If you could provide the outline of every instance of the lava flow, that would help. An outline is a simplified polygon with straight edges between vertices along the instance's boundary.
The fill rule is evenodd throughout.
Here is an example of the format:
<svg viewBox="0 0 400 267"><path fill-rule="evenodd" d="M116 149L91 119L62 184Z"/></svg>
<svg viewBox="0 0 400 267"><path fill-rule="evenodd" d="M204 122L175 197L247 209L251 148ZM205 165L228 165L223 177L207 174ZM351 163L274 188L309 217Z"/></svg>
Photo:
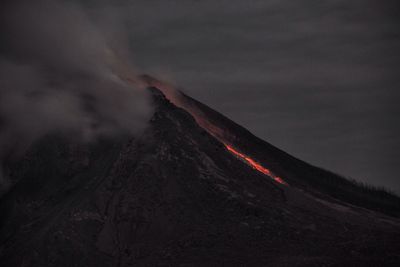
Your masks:
<svg viewBox="0 0 400 267"><path fill-rule="evenodd" d="M288 185L283 179L278 176L274 175L271 171L261 165L249 157L241 153L235 149L231 146L226 144L224 144L228 150L229 151L236 156L248 163L251 167L268 176L275 180L277 182L284 185Z"/></svg>
<svg viewBox="0 0 400 267"><path fill-rule="evenodd" d="M145 83L149 87L155 87L164 93L165 96L173 103L177 106L180 107L190 113L194 118L200 127L204 129L213 136L219 140L223 142L224 136L224 132L206 119L201 114L194 106L189 104L182 99L182 94L178 91L172 86L158 80L150 76L146 75L141 75L138 79ZM233 154L239 158L243 160L253 168L266 175L270 177L275 181L279 183L285 185L289 185L280 177L275 175L271 171L264 167L248 156L241 153L235 149L231 146L224 143L227 149Z"/></svg>

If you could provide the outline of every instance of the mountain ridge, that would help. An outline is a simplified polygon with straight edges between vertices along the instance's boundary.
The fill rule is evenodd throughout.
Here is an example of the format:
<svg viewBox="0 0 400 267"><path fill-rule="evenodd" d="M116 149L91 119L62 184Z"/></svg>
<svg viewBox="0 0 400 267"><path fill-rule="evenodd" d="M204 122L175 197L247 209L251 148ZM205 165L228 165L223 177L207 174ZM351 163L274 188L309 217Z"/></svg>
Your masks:
<svg viewBox="0 0 400 267"><path fill-rule="evenodd" d="M229 152L222 141L202 128L190 113L174 104L158 89L152 87L155 111L147 129L140 137L121 136L117 139L102 140L94 144L80 144L55 136L44 139L33 147L24 158L8 167L10 175L19 181L0 201L0 262L5 266L242 266L398 266L400 258L396 245L400 240L400 225L398 220L375 212L333 201L322 193L320 198L296 186L295 180L283 173L276 173L289 181L289 187L278 183ZM268 161L251 153L251 137L240 135L238 149L276 171L283 166L267 165Z"/></svg>
<svg viewBox="0 0 400 267"><path fill-rule="evenodd" d="M315 191L322 191L332 197L356 205L361 206L397 217L400 217L400 197L384 189L360 183L355 180L351 180L325 169L315 166L289 154L254 135L249 131L220 113L169 85L148 75L142 75L141 77L148 86L153 86L163 92L173 103L189 112L200 126L222 142L233 146L257 159L280 176L286 176L289 182L313 194L318 193ZM295 179L291 179L292 173L294 173ZM244 138L248 140L240 140Z"/></svg>

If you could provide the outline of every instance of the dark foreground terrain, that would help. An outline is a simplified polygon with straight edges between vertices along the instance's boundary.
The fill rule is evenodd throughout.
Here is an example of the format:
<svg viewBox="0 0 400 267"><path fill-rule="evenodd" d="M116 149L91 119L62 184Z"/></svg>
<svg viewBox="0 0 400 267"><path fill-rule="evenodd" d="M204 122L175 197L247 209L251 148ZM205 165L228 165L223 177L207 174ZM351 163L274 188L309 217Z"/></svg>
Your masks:
<svg viewBox="0 0 400 267"><path fill-rule="evenodd" d="M0 266L209 266L400 266L400 199L386 192L360 186L336 175L305 163L260 140L241 127L193 99L182 95L182 104L190 113L172 104L156 89L152 89L156 111L145 133L140 138L121 137L117 140L103 140L93 144L82 144L57 136L49 136L33 146L22 159L11 161L5 166L5 171L14 182L13 188L0 199ZM226 149L221 140L232 145L281 177L288 185L281 184L254 169Z"/></svg>

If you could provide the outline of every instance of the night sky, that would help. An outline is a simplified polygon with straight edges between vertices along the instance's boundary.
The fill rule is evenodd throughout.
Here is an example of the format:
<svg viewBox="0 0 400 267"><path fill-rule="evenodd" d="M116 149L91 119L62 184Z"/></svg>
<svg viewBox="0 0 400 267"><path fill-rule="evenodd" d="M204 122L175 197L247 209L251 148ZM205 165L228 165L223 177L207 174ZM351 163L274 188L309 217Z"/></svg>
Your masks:
<svg viewBox="0 0 400 267"><path fill-rule="evenodd" d="M394 1L375 1L371 0L341 1L284 0L268 1L231 1L145 1L131 5L128 27L132 35L131 41L135 64L141 70L160 75L176 83L192 96L216 109L252 131L256 135L292 154L313 164L361 181L383 186L400 193L400 179L397 168L400 164L399 126L400 44L399 5Z"/></svg>
<svg viewBox="0 0 400 267"><path fill-rule="evenodd" d="M357 180L385 187L400 194L400 179L397 168L400 164L400 137L398 100L400 96L400 43L399 6L398 1L366 0L339 0L325 1L309 0L217 1L213 0L193 1L188 0L176 1L118 1L100 6L99 1L85 1L85 7L93 17L108 13L119 18L126 29L128 42L134 64L138 72L150 74L177 84L188 94L221 112L272 144L305 161Z"/></svg>
<svg viewBox="0 0 400 267"><path fill-rule="evenodd" d="M394 1L378 1L364 0L348 1L276 0L272 1L145 1L131 5L128 18L128 29L132 35L131 42L135 63L139 69L164 77L183 87L186 92L221 112L247 128L258 136L299 158L316 165L355 179L377 185L381 185L400 193L400 179L397 168L400 164L399 126L400 44L399 5Z"/></svg>

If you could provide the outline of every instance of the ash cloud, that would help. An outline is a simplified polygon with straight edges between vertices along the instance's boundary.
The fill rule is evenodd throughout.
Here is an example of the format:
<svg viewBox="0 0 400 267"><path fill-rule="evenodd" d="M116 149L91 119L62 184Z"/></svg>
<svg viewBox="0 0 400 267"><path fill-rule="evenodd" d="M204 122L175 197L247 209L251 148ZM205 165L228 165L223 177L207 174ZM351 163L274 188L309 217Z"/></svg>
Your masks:
<svg viewBox="0 0 400 267"><path fill-rule="evenodd" d="M126 62L122 62L116 52L121 46L124 61L128 58L126 46L118 40L110 27L106 30L97 26L80 5L59 1L39 0L41 1L21 1L17 3L5 4L2 9L2 27L3 37L0 58L0 110L1 130L0 145L9 144L9 139L14 137L29 143L50 132L61 132L72 133L86 140L91 140L100 135L106 135L124 131L135 134L144 127L151 112L147 93L124 81L125 75L134 75L134 69ZM111 35L114 40L108 40Z"/></svg>
<svg viewBox="0 0 400 267"><path fill-rule="evenodd" d="M123 23L116 20L117 14L110 19L102 20L100 16L90 17L83 7L71 2L43 0L37 1L10 1L1 3L1 26L2 38L0 46L0 161L9 153L24 149L36 140L49 133L62 133L86 141L92 141L101 136L108 136L122 133L135 134L145 127L152 109L146 92L124 79L133 77L134 69L128 61L130 57L128 46L124 42Z"/></svg>

